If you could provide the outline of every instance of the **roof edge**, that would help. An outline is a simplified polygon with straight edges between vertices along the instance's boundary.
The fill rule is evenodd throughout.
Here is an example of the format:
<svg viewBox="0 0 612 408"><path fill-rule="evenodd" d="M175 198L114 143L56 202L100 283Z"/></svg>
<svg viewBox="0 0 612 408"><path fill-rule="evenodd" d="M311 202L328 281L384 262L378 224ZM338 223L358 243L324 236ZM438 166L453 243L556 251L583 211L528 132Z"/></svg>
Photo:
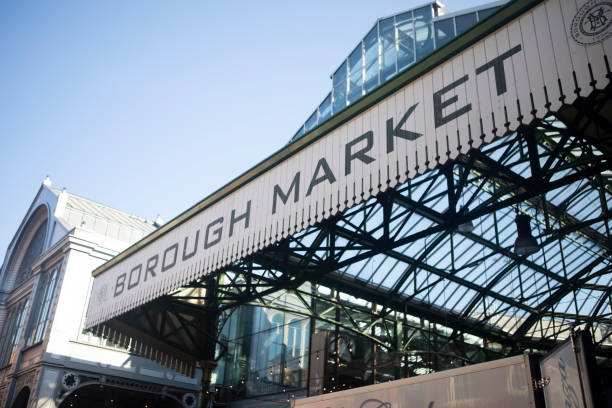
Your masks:
<svg viewBox="0 0 612 408"><path fill-rule="evenodd" d="M138 251L142 248L158 239L243 186L249 182L323 137L333 130L382 100L394 92L412 82L435 67L459 53L517 16L532 8L544 0L516 0L509 3L487 18L464 33L438 49L428 56L381 86L357 101L292 143L284 146L262 161L215 191L162 226L129 247L112 259L96 268L92 273L95 278Z"/></svg>

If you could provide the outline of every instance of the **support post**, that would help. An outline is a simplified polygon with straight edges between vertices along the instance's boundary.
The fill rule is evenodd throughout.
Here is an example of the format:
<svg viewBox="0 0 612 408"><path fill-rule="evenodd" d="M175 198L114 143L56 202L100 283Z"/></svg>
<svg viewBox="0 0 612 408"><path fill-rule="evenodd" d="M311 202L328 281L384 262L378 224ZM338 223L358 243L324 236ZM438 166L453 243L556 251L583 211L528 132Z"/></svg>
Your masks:
<svg viewBox="0 0 612 408"><path fill-rule="evenodd" d="M211 377L212 371L216 368L217 364L214 360L201 360L199 363L202 370L202 373L200 389L200 395L198 403L198 408L208 408L212 397L209 391Z"/></svg>
<svg viewBox="0 0 612 408"><path fill-rule="evenodd" d="M402 378L401 366L402 356L401 352L403 344L403 327L402 323L398 318L398 313L397 310L394 314L394 322L393 343L394 351L393 360L394 368L393 366L394 378L396 380Z"/></svg>
<svg viewBox="0 0 612 408"><path fill-rule="evenodd" d="M218 276L209 278L206 283L205 308L208 311L202 315L203 325L208 335L202 338L201 360L199 362L202 372L200 395L198 402L198 408L208 408L212 399L209 389L212 373L217 365L215 359L218 330L218 320L219 316L217 295L218 293Z"/></svg>

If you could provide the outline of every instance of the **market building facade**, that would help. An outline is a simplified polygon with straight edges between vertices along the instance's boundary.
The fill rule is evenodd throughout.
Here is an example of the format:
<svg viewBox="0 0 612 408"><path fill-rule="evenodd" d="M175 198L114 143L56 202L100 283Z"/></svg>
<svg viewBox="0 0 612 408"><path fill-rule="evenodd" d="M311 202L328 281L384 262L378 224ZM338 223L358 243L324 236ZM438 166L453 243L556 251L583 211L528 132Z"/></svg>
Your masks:
<svg viewBox="0 0 612 408"><path fill-rule="evenodd" d="M129 245L156 229L159 225L147 220L109 207L53 187L48 177L42 184L25 216L8 249L0 274L0 407L51 407L184 406L182 399L185 395L193 403L198 388L195 379L183 376L149 360L135 357L129 351L129 345L95 337L84 330L85 309L91 284L91 271L114 256Z"/></svg>

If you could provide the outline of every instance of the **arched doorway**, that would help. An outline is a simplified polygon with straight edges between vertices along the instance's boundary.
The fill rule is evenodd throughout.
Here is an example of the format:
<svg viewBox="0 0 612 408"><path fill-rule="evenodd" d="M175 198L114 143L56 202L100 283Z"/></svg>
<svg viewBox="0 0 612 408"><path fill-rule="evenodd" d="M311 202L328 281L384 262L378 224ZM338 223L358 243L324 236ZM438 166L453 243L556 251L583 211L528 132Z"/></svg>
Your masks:
<svg viewBox="0 0 612 408"><path fill-rule="evenodd" d="M26 408L29 399L30 391L29 387L25 387L21 389L14 401L12 405L12 408Z"/></svg>

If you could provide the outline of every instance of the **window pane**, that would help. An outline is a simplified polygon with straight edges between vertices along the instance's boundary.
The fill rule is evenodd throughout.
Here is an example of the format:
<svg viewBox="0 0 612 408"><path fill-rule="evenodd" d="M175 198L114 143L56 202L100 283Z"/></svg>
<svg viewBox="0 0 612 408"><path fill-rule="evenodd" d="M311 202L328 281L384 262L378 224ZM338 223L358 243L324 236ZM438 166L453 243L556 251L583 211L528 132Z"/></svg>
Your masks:
<svg viewBox="0 0 612 408"><path fill-rule="evenodd" d="M44 292L44 303L41 309L40 316L37 323L37 328L34 340L34 343L41 341L45 330L50 319L50 310L53 298L53 296L57 279L57 273L58 269L56 268L52 273Z"/></svg>
<svg viewBox="0 0 612 408"><path fill-rule="evenodd" d="M13 342L13 351L19 342L21 338L21 334L23 329L24 324L27 310L29 303L29 299L25 301L25 302L22 306L19 313L17 330L14 337Z"/></svg>
<svg viewBox="0 0 612 408"><path fill-rule="evenodd" d="M317 126L318 118L318 113L319 112L315 111L313 113L308 119L305 124L306 132L310 131L312 129Z"/></svg>
<svg viewBox="0 0 612 408"><path fill-rule="evenodd" d="M398 38L398 70L400 71L414 63L415 59L414 38L414 26L412 12L407 12L396 17L397 32Z"/></svg>
<svg viewBox="0 0 612 408"><path fill-rule="evenodd" d="M351 54L348 59L349 65L349 73L350 77L349 90L348 98L349 102L353 102L358 99L362 96L363 67L362 65L363 61L362 54L362 44L360 43Z"/></svg>
<svg viewBox="0 0 612 408"><path fill-rule="evenodd" d="M291 350L295 340L295 332L294 328L290 325L288 328L287 339L287 343L289 350Z"/></svg>
<svg viewBox="0 0 612 408"><path fill-rule="evenodd" d="M432 12L432 8L428 6L414 11L415 25L416 53L417 61L428 55L433 51L433 35Z"/></svg>
<svg viewBox="0 0 612 408"><path fill-rule="evenodd" d="M481 21L485 19L499 9L499 7L495 7L487 9L479 11L478 10L479 20L480 21Z"/></svg>
<svg viewBox="0 0 612 408"><path fill-rule="evenodd" d="M454 37L454 28L453 19L442 20L435 22L436 44L438 48L443 45L449 41Z"/></svg>
<svg viewBox="0 0 612 408"><path fill-rule="evenodd" d="M38 323L40 319L41 306L44 302L45 295L45 291L48 285L48 281L49 275L44 273L40 279L39 285L36 294L30 315L29 323L26 332L26 345L28 346L34 344L34 335L37 329Z"/></svg>
<svg viewBox="0 0 612 408"><path fill-rule="evenodd" d="M477 20L476 13L471 13L463 15L456 17L456 23L457 35L459 35L476 24Z"/></svg>
<svg viewBox="0 0 612 408"><path fill-rule="evenodd" d="M319 123L321 123L331 116L331 94L330 92L321 104L320 103L319 110Z"/></svg>
<svg viewBox="0 0 612 408"><path fill-rule="evenodd" d="M428 5L416 10L414 10L414 13L415 19L423 19L423 21L427 22L431 22L433 19L433 7L429 5Z"/></svg>
<svg viewBox="0 0 612 408"><path fill-rule="evenodd" d="M333 85L333 114L335 114L341 110L346 106L346 92L347 84L346 80L347 74L346 72L347 66L346 60L334 74L332 79Z"/></svg>
<svg viewBox="0 0 612 408"><path fill-rule="evenodd" d="M10 358L17 344L19 343L23 326L29 303L28 298L18 304L13 306L8 310L6 319L1 333L0 334L0 368L7 366L10 362Z"/></svg>
<svg viewBox="0 0 612 408"><path fill-rule="evenodd" d="M301 126L294 136L293 136L292 140L296 140L302 136L303 136L305 132L304 130L304 126Z"/></svg>
<svg viewBox="0 0 612 408"><path fill-rule="evenodd" d="M365 75L364 88L366 92L368 92L378 86L379 61L378 38L378 26L375 26L364 39L365 59Z"/></svg>
<svg viewBox="0 0 612 408"><path fill-rule="evenodd" d="M4 323L2 331L0 334L0 368L6 366L9 362L9 354L10 344L12 340L12 336L14 332L17 315L15 308L9 309Z"/></svg>
<svg viewBox="0 0 612 408"><path fill-rule="evenodd" d="M380 33L382 45L382 57L381 82L383 83L396 74L396 44L394 20L393 17L380 22Z"/></svg>

